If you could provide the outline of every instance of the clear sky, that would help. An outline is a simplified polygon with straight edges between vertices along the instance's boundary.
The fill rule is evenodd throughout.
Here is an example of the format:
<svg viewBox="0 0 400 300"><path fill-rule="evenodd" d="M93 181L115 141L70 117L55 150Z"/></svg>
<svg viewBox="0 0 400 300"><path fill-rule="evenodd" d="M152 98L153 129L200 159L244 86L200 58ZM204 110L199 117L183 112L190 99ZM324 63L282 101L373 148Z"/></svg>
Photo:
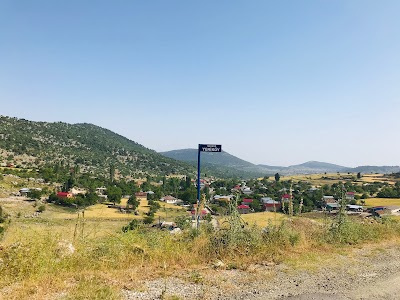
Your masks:
<svg viewBox="0 0 400 300"><path fill-rule="evenodd" d="M220 143L226 151L250 162L284 166L315 160L350 166L367 165L400 165L400 1L337 0L333 1L246 0L190 1L186 0L132 1L60 1L0 0L0 114L38 121L63 121L71 123L92 123L112 130L154 150L161 151L184 148L196 148L198 143Z"/></svg>

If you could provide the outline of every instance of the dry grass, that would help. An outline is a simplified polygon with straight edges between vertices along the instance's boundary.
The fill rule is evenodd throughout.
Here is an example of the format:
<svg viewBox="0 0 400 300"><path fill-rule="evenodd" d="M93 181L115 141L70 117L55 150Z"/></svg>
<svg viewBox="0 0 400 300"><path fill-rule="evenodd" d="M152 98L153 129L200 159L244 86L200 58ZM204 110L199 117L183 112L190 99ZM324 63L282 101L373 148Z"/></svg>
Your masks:
<svg viewBox="0 0 400 300"><path fill-rule="evenodd" d="M271 224L275 224L282 221L282 219L287 219L286 215L282 214L283 213L265 212L260 212L256 213L246 214L241 215L242 219L247 223L250 225L255 225L262 228L267 226Z"/></svg>
<svg viewBox="0 0 400 300"><path fill-rule="evenodd" d="M295 217L291 220L284 219L280 214L268 213L241 215L250 222L254 221L258 225L271 217L283 221L269 224L268 233L263 233L255 226L239 227L238 231L221 230L215 232L205 228L199 234L191 230L187 230L180 236L169 235L169 232L145 228L124 233L120 229L123 221L112 221L100 218L89 218L77 225L77 238L73 239L77 217L70 219L53 218L57 213L72 214L66 210L52 206L47 212L47 218L33 219L13 219L2 244L0 271L0 298L11 299L121 299L120 291L124 288L141 288L136 284L140 280L174 274L187 270L196 270L209 265L217 259L223 260L227 265L245 269L250 264L265 261L285 261L291 264L296 261L296 267L311 268L320 262L339 245L328 244L322 240L324 227L303 217ZM72 241L76 250L74 254L69 256L60 256L57 249L59 240ZM378 235L387 238L398 229L385 224L373 224L370 231L378 230ZM167 272L163 267L165 261L167 265ZM365 236L363 231L359 236Z"/></svg>
<svg viewBox="0 0 400 300"><path fill-rule="evenodd" d="M327 174L308 174L285 176L281 176L281 180L284 181L288 180L301 181L307 181L311 183L312 185L316 186L320 186L326 184L330 185L331 184L340 182L338 181L343 181L343 177L356 177L356 174L350 173L351 174L345 173L329 173ZM323 177L330 178L328 179L323 179Z"/></svg>
<svg viewBox="0 0 400 300"><path fill-rule="evenodd" d="M366 206L400 206L400 198L370 198L365 200Z"/></svg>
<svg viewBox="0 0 400 300"><path fill-rule="evenodd" d="M364 174L359 180L364 183L384 182L386 182L392 185L396 184L394 183L396 182L389 178L388 178L383 174Z"/></svg>

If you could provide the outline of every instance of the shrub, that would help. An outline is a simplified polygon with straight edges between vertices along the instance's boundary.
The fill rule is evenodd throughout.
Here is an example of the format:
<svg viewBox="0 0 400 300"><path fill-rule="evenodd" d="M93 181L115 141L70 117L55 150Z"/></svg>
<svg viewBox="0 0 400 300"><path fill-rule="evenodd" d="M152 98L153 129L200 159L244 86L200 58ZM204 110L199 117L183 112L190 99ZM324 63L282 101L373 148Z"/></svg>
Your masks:
<svg viewBox="0 0 400 300"><path fill-rule="evenodd" d="M130 223L122 228L122 231L125 232L129 231L130 230L134 230L140 227L141 223L138 220L134 219L130 222Z"/></svg>
<svg viewBox="0 0 400 300"><path fill-rule="evenodd" d="M41 213L45 211L46 209L45 205L40 205L37 210L37 211Z"/></svg>
<svg viewBox="0 0 400 300"><path fill-rule="evenodd" d="M143 220L143 223L146 224L152 224L154 222L154 218L155 219L153 214L152 214L145 216Z"/></svg>

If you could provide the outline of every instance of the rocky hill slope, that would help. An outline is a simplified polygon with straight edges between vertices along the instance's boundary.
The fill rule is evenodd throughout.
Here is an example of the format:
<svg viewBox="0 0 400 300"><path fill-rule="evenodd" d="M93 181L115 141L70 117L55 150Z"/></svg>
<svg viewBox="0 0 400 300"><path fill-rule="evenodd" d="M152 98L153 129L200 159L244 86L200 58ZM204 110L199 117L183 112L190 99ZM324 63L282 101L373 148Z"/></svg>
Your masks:
<svg viewBox="0 0 400 300"><path fill-rule="evenodd" d="M194 168L188 164L171 159L161 155L156 152L111 131L95 125L85 123L77 124L37 122L14 118L0 116L0 165L12 165L19 167L35 168L50 164L60 164L66 166L78 166L82 172L107 175L111 166L114 166L117 175L125 177L130 176L142 176L143 174L158 175L177 173L181 174L194 173Z"/></svg>

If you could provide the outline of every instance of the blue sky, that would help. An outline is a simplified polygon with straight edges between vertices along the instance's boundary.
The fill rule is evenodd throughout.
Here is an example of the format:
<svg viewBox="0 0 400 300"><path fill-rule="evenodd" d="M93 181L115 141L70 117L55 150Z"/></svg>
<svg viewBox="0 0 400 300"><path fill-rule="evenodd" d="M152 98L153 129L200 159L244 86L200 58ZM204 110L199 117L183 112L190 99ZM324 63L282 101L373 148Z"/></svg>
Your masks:
<svg viewBox="0 0 400 300"><path fill-rule="evenodd" d="M369 165L398 165L400 145L398 135L400 127L400 1L390 1L183 1L26 1L2 0L0 6L0 114L39 121L63 121L71 123L92 123L112 130L157 151L196 147L198 143L220 143L226 151L251 162L275 165L288 165L317 160L349 166Z"/></svg>

